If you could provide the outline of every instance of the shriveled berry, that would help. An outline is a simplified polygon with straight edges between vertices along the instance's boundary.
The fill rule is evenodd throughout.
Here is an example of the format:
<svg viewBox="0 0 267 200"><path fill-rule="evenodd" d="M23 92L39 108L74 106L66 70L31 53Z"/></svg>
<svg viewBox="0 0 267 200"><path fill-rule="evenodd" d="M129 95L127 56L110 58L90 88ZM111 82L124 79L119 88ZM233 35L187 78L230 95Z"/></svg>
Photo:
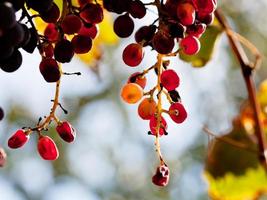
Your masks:
<svg viewBox="0 0 267 200"><path fill-rule="evenodd" d="M182 104L178 102L175 102L177 103L173 103L170 107L169 110L169 114L172 120L177 123L181 123L184 122L187 117L187 113L183 105L184 104Z"/></svg>
<svg viewBox="0 0 267 200"><path fill-rule="evenodd" d="M133 74L129 77L127 84L128 83L135 83L139 85L144 89L146 85L147 81L146 77L141 74L143 73L137 72Z"/></svg>
<svg viewBox="0 0 267 200"><path fill-rule="evenodd" d="M180 45L180 47L185 54L189 55L193 55L198 53L200 49L201 44L200 43L200 42L196 37L192 36L188 35L190 36L188 36L181 40Z"/></svg>
<svg viewBox="0 0 267 200"><path fill-rule="evenodd" d="M166 70L162 72L161 77L161 82L162 86L168 90L169 91L175 90L179 85L180 84L180 80L177 74L174 70L170 69L168 70Z"/></svg>
<svg viewBox="0 0 267 200"><path fill-rule="evenodd" d="M152 177L152 181L155 185L163 187L167 185L169 181L169 173L170 175L169 169L167 165L162 165L158 167L157 168L155 175Z"/></svg>
<svg viewBox="0 0 267 200"><path fill-rule="evenodd" d="M75 130L69 122L65 121L60 123L59 123L57 127L56 126L56 130L61 138L65 141L69 143L73 142L74 141L76 136L76 132Z"/></svg>
<svg viewBox="0 0 267 200"><path fill-rule="evenodd" d="M157 27L155 25L151 25L149 26L143 26L139 29L136 31L135 35L135 39L137 43L139 43L144 42L144 46L147 46L151 41L153 37Z"/></svg>
<svg viewBox="0 0 267 200"><path fill-rule="evenodd" d="M150 120L149 124L151 132L152 132L152 134L156 136L157 134L157 130L159 126L159 136L161 136L165 134L166 134L167 124L165 120L161 115L159 122L159 123L158 125L158 120L156 116L155 115L151 117Z"/></svg>
<svg viewBox="0 0 267 200"><path fill-rule="evenodd" d="M130 104L134 104L138 102L143 96L143 90L138 84L134 83L130 83L126 84L122 89L121 92L121 96L124 101Z"/></svg>
<svg viewBox="0 0 267 200"><path fill-rule="evenodd" d="M149 98L146 98L142 100L138 107L138 113L141 118L145 120L150 120L152 116L153 117L155 113L157 108L157 104L156 103L153 99Z"/></svg>
<svg viewBox="0 0 267 200"><path fill-rule="evenodd" d="M53 140L48 136L41 136L38 141L38 146L37 144L38 151L41 157L45 160L56 160L58 158L59 154L57 147Z"/></svg>
<svg viewBox="0 0 267 200"><path fill-rule="evenodd" d="M39 67L41 73L45 80L50 83L55 82L56 82L60 79L61 75L61 73L58 64L56 60L52 58L46 58L42 60Z"/></svg>
<svg viewBox="0 0 267 200"><path fill-rule="evenodd" d="M140 64L143 58L144 54L143 49L141 45L136 43L131 43L133 44L130 44L124 49L123 54L123 61L129 66L134 67Z"/></svg>
<svg viewBox="0 0 267 200"><path fill-rule="evenodd" d="M9 138L8 143L8 145L9 147L14 149L22 147L29 139L29 135L26 134L24 130L21 129L17 131Z"/></svg>

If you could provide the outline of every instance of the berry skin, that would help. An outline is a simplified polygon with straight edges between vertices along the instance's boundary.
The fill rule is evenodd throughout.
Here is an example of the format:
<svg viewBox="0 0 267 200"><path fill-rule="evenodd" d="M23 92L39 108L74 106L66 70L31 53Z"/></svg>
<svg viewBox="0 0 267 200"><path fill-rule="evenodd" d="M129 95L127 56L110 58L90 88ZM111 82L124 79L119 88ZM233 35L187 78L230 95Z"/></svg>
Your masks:
<svg viewBox="0 0 267 200"><path fill-rule="evenodd" d="M63 20L61 24L62 29L64 33L69 34L71 34L78 33L82 26L82 22L80 18L77 16L73 14L69 14L71 15L67 15Z"/></svg>
<svg viewBox="0 0 267 200"><path fill-rule="evenodd" d="M12 8L12 4L7 2L3 3L3 1L1 1L0 6L0 16L2 20L0 22L0 31L1 33L4 29L5 30L12 28L16 23L16 18L14 9Z"/></svg>
<svg viewBox="0 0 267 200"><path fill-rule="evenodd" d="M129 13L135 18L141 19L142 18L146 15L146 9L143 3L144 2L142 2L139 0L134 0L136 1L131 1L129 8Z"/></svg>
<svg viewBox="0 0 267 200"><path fill-rule="evenodd" d="M124 49L123 54L123 61L129 66L134 67L140 64L143 59L144 54L143 49L141 45L136 43L131 43L133 44L130 44Z"/></svg>
<svg viewBox="0 0 267 200"><path fill-rule="evenodd" d="M57 147L53 140L48 136L41 136L38 141L38 146L37 144L38 151L41 157L45 160L56 160L58 158L59 154Z"/></svg>
<svg viewBox="0 0 267 200"><path fill-rule="evenodd" d="M98 25L93 25L89 27L83 26L82 27L78 33L79 35L83 35L89 37L93 39L97 37L99 32L99 28Z"/></svg>
<svg viewBox="0 0 267 200"><path fill-rule="evenodd" d="M176 123L183 123L187 117L187 113L184 107L181 103L177 102L178 103L174 103L170 106L169 110L169 114L172 120Z"/></svg>
<svg viewBox="0 0 267 200"><path fill-rule="evenodd" d="M190 36L188 36L181 40L180 45L180 47L185 54L190 55L194 55L198 53L200 49L201 44L200 43L198 39L196 37L192 36L188 35Z"/></svg>
<svg viewBox="0 0 267 200"><path fill-rule="evenodd" d="M51 23L47 25L44 31L44 36L47 37L48 40L52 42L56 42L57 41L59 37L59 33L57 29L56 28L55 24Z"/></svg>
<svg viewBox="0 0 267 200"><path fill-rule="evenodd" d="M138 113L140 117L144 120L150 120L152 116L153 117L155 113L157 108L157 104L156 103L153 99L149 98L145 98L145 100L144 98L140 104L139 103L138 109Z"/></svg>
<svg viewBox="0 0 267 200"><path fill-rule="evenodd" d="M133 32L134 28L134 23L131 17L127 14L119 16L114 22L114 24L113 28L116 35L122 38L126 38L130 36Z"/></svg>
<svg viewBox="0 0 267 200"><path fill-rule="evenodd" d="M196 38L200 38L204 32L205 32L206 28L207 25L203 23L197 23L199 24L194 24L188 27L187 28L187 33L192 36L195 36Z"/></svg>
<svg viewBox="0 0 267 200"><path fill-rule="evenodd" d="M50 83L56 82L60 79L61 75L61 73L58 64L55 59L51 58L46 58L42 60L39 67L41 73L45 80Z"/></svg>
<svg viewBox="0 0 267 200"><path fill-rule="evenodd" d="M171 53L172 50L175 44L174 41L174 39L170 37L170 36L165 33L161 31L158 31L154 36L152 42L154 48L158 53L162 54L166 54Z"/></svg>
<svg viewBox="0 0 267 200"><path fill-rule="evenodd" d="M201 13L205 13L209 14L213 12L214 12L215 8L216 10L217 4L217 0L192 0L192 1L197 9L198 12Z"/></svg>
<svg viewBox="0 0 267 200"><path fill-rule="evenodd" d="M150 127L150 131L151 129L152 134L156 136L157 134L157 127L158 123L157 122L157 118L154 116L153 115L150 119L149 125ZM165 134L166 134L167 124L164 118L161 115L160 123L159 136L161 136Z"/></svg>
<svg viewBox="0 0 267 200"><path fill-rule="evenodd" d="M74 52L77 54L82 54L86 53L90 51L92 47L92 40L89 36L79 35L75 35L71 41L72 44L74 48Z"/></svg>
<svg viewBox="0 0 267 200"><path fill-rule="evenodd" d="M76 136L76 132L75 130L69 122L65 121L60 123L59 123L57 127L56 126L56 130L61 138L65 141L69 143L73 142L74 141Z"/></svg>
<svg viewBox="0 0 267 200"><path fill-rule="evenodd" d="M152 177L152 181L155 185L163 187L167 185L169 181L169 173L170 175L169 168L166 166L168 165L162 165L158 167L157 168L155 175Z"/></svg>
<svg viewBox="0 0 267 200"><path fill-rule="evenodd" d="M128 83L135 83L139 85L144 89L146 85L147 81L146 77L141 74L140 72L135 72L137 73L132 74L129 78L127 82Z"/></svg>
<svg viewBox="0 0 267 200"><path fill-rule="evenodd" d="M121 96L124 101L130 104L134 104L138 102L143 96L143 90L138 84L134 83L130 83L126 84L122 89L121 92Z"/></svg>
<svg viewBox="0 0 267 200"><path fill-rule="evenodd" d="M44 12L40 13L40 15L44 22L45 21L47 23L56 23L60 15L60 11L58 7L54 2L52 6L49 10L48 10Z"/></svg>
<svg viewBox="0 0 267 200"><path fill-rule="evenodd" d="M20 52L21 51L15 50L11 56L9 58L2 61L1 60L0 68L4 71L10 73L15 71L19 69L22 63L22 56Z"/></svg>
<svg viewBox="0 0 267 200"><path fill-rule="evenodd" d="M29 139L29 135L26 134L25 131L21 129L21 130L16 131L9 139L8 142L8 146L13 149L16 149L22 147Z"/></svg>
<svg viewBox="0 0 267 200"><path fill-rule="evenodd" d="M191 25L193 24L195 20L196 14L194 6L190 3L186 2L187 3L182 3L178 4L177 9L177 16L180 21L182 25L186 26Z"/></svg>
<svg viewBox="0 0 267 200"><path fill-rule="evenodd" d="M56 43L55 47L54 52L55 59L59 62L63 63L70 62L72 59L74 55L74 50L73 46L71 42L65 39L62 40Z"/></svg>
<svg viewBox="0 0 267 200"><path fill-rule="evenodd" d="M80 13L80 16L85 22L93 24L97 24L103 21L104 16L103 11L103 10L99 4L87 3L82 9Z"/></svg>
<svg viewBox="0 0 267 200"><path fill-rule="evenodd" d="M162 72L161 77L161 82L162 86L168 90L169 91L175 90L179 85L180 84L180 80L177 74L174 70L170 69L168 70L166 70Z"/></svg>

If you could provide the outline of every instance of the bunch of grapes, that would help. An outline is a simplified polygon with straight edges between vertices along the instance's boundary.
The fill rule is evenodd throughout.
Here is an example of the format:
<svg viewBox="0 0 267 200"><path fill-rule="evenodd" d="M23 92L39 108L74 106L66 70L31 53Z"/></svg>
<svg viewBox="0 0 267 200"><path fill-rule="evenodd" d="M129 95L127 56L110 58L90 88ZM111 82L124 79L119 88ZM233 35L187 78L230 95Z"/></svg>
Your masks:
<svg viewBox="0 0 267 200"><path fill-rule="evenodd" d="M139 0L104 0L104 8L119 15L114 22L114 31L120 38L127 38L134 32L134 23L133 18L142 19L146 14L147 6L155 6L158 11L158 17L153 23L141 27L135 33L135 42L126 46L122 54L123 61L130 67L137 67L143 60L145 47L150 47L158 53L157 62L146 70L132 74L121 90L121 96L124 101L130 104L134 104L139 102L138 111L139 116L144 120L148 120L150 129L148 133L156 137L156 149L160 163L152 180L155 185L162 186L166 186L169 181L169 169L162 156L160 148L159 138L168 134L167 129L167 124L163 114L167 115L177 124L183 123L187 117L187 113L182 103L178 90L180 79L176 72L169 68L170 64L169 57L176 56L181 52L187 55L193 55L198 53L200 49L200 44L199 39L205 31L207 26L213 22L214 14L217 4L217 0L170 0L162 1L156 0L153 2L146 4ZM155 86L148 91L144 91L147 83L146 74L153 70L157 76L157 82ZM169 101L170 105L167 109L162 108L162 97L164 97ZM175 45L179 47L174 50Z"/></svg>
<svg viewBox="0 0 267 200"><path fill-rule="evenodd" d="M62 0L63 7L61 12L57 5L51 0L7 0L0 3L0 16L2 20L0 22L0 68L6 72L14 72L22 65L22 56L19 50L21 48L29 53L33 53L37 47L41 56L39 68L42 75L46 82L51 83L56 82L56 88L55 97L52 101L53 105L48 117L40 118L36 127L25 127L16 131L8 140L8 146L14 149L22 147L29 139L31 134L35 132L39 134L37 149L41 157L46 160L53 160L57 159L59 155L57 147L54 141L48 135L44 135L44 132L49 130L50 123L55 121L56 127L56 131L63 140L69 143L74 142L76 135L75 130L69 122L59 120L55 113L59 106L66 114L67 112L59 102L59 92L61 75L66 74L75 74L79 75L81 73L63 73L60 63L65 63L70 62L75 54L85 54L91 50L93 39L98 35L98 23L102 22L103 18L103 10L100 4L92 0L78 1L78 6L72 5L72 0ZM35 17L41 18L47 24L44 33L39 33L33 21ZM32 8L37 14L31 14L27 11ZM3 112L0 108L0 121L3 117ZM21 16L17 13L20 9ZM19 17L18 21L16 17Z"/></svg>

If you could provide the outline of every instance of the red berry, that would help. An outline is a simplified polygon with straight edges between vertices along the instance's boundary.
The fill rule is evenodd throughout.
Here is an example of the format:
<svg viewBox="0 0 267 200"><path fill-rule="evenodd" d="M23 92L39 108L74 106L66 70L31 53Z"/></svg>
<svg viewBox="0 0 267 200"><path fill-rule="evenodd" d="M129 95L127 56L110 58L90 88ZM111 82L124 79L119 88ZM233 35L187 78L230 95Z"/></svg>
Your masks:
<svg viewBox="0 0 267 200"><path fill-rule="evenodd" d="M56 130L61 138L65 141L69 143L73 142L74 141L76 136L76 132L75 130L69 122L65 121L61 123L56 127Z"/></svg>
<svg viewBox="0 0 267 200"><path fill-rule="evenodd" d="M170 69L168 70L166 70L162 72L161 77L161 82L162 86L168 90L169 91L175 90L179 85L180 84L180 80L177 74L174 70Z"/></svg>
<svg viewBox="0 0 267 200"><path fill-rule="evenodd" d="M193 0L193 2L196 8L199 13L205 13L209 14L213 12L216 9L217 5L217 0Z"/></svg>
<svg viewBox="0 0 267 200"><path fill-rule="evenodd" d="M55 160L57 159L59 155L57 147L53 140L48 136L41 136L38 141L38 151L41 157L45 160Z"/></svg>
<svg viewBox="0 0 267 200"><path fill-rule="evenodd" d="M17 131L9 138L8 143L8 145L9 147L14 149L22 147L29 139L29 135L26 134L24 130L21 129Z"/></svg>
<svg viewBox="0 0 267 200"><path fill-rule="evenodd" d="M158 124L157 117L153 116L150 118L149 127L150 125L150 129L152 133L152 134L156 136L157 134L157 128ZM166 134L167 124L164 118L161 115L160 122L159 136L161 136L165 134Z"/></svg>
<svg viewBox="0 0 267 200"><path fill-rule="evenodd" d="M174 41L174 39L170 37L167 33L160 31L158 31L154 36L152 41L154 49L159 53L162 54L166 54L171 53L175 44Z"/></svg>
<svg viewBox="0 0 267 200"><path fill-rule="evenodd" d="M129 9L129 13L135 18L139 18L139 19L143 18L146 14L146 8L142 1L138 0L134 0L136 1L131 1L130 4Z"/></svg>
<svg viewBox="0 0 267 200"><path fill-rule="evenodd" d="M198 39L196 37L192 36L190 36L190 35L182 39L180 43L180 47L183 51L185 54L189 55L193 55L198 53L200 49L201 44L200 43Z"/></svg>
<svg viewBox="0 0 267 200"><path fill-rule="evenodd" d="M193 5L191 3L187 2L186 3L182 3L178 4L177 9L177 16L180 21L181 24L185 26L192 25L194 23L196 15L195 9Z"/></svg>
<svg viewBox="0 0 267 200"><path fill-rule="evenodd" d="M45 80L50 83L52 82L56 82L60 79L61 75L61 73L58 64L55 59L51 58L46 58L42 60L39 67L41 73Z"/></svg>
<svg viewBox="0 0 267 200"><path fill-rule="evenodd" d="M59 34L59 33L55 25L56 24L51 23L47 25L44 31L44 35L49 41L54 42L58 40Z"/></svg>
<svg viewBox="0 0 267 200"><path fill-rule="evenodd" d="M172 120L177 123L181 123L184 122L187 117L187 113L184 107L181 103L177 102L178 103L174 103L170 106L169 110L169 114Z"/></svg>
<svg viewBox="0 0 267 200"><path fill-rule="evenodd" d="M123 60L125 63L126 64L132 67L134 67L140 64L143 58L144 54L143 49L141 45L136 43L131 43L133 44L130 44L124 49L123 54Z"/></svg>
<svg viewBox="0 0 267 200"><path fill-rule="evenodd" d="M79 30L80 30L82 26L82 22L80 18L77 16L73 14L72 14L65 16L61 24L62 29L64 33L69 34L73 34L79 32Z"/></svg>
<svg viewBox="0 0 267 200"><path fill-rule="evenodd" d="M86 22L88 23L95 24L102 22L104 17L103 10L100 5L100 4L87 3L82 9L80 13L80 17Z"/></svg>
<svg viewBox="0 0 267 200"><path fill-rule="evenodd" d="M157 168L155 175L152 177L152 181L155 185L160 186L162 187L167 185L169 181L169 173L170 175L169 168L166 166L168 165L162 165L158 167Z"/></svg>
<svg viewBox="0 0 267 200"><path fill-rule="evenodd" d="M79 3L80 7L82 7L88 3L90 3L94 0L78 0L78 5Z"/></svg>
<svg viewBox="0 0 267 200"><path fill-rule="evenodd" d="M0 148L0 167L4 167L5 163L6 165L6 160L7 156L6 153L3 148Z"/></svg>
<svg viewBox="0 0 267 200"><path fill-rule="evenodd" d="M74 48L74 52L77 54L82 54L86 53L90 51L92 47L92 39L88 36L80 35L76 35L76 37L75 35L71 41L72 44Z"/></svg>
<svg viewBox="0 0 267 200"><path fill-rule="evenodd" d="M99 32L99 26L97 25L91 25L90 27L82 26L82 27L79 32L79 33L77 34L82 35L89 37L93 39L96 38Z"/></svg>
<svg viewBox="0 0 267 200"><path fill-rule="evenodd" d="M206 28L207 25L203 23L197 23L199 24L194 24L190 26L188 26L186 31L189 35L194 36L198 38L200 38L204 32L205 32Z"/></svg>
<svg viewBox="0 0 267 200"><path fill-rule="evenodd" d="M144 98L140 104L139 103L138 109L138 113L141 118L145 120L150 120L154 115L156 111L157 105L155 101L153 99L149 98L145 98L145 100Z"/></svg>
<svg viewBox="0 0 267 200"><path fill-rule="evenodd" d="M128 83L135 83L139 85L144 89L146 85L147 81L146 77L141 74L143 73L137 72L133 74L129 77L127 84Z"/></svg>
<svg viewBox="0 0 267 200"><path fill-rule="evenodd" d="M44 45L42 51L43 49L43 51L45 55L45 57L50 58L52 58L54 54L54 48L52 44L53 43L49 43L49 44Z"/></svg>

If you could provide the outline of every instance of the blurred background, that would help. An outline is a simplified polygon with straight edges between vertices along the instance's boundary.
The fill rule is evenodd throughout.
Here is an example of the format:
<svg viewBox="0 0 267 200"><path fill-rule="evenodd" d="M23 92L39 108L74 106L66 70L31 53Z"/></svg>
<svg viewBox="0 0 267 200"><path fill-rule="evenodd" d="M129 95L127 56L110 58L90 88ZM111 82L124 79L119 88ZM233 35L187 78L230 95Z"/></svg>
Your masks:
<svg viewBox="0 0 267 200"><path fill-rule="evenodd" d="M219 135L231 129L233 118L238 114L241 103L248 97L239 66L229 48L227 39L223 34L216 47L216 51L211 62L204 68L194 68L176 58L171 61L172 68L179 74L181 81L179 91L189 116L185 123L176 126L168 117L169 135L161 138L162 152L171 171L170 182L166 188L155 187L150 181L158 162L154 149L154 137L147 135L148 128L148 122L140 119L137 113L137 105L126 105L120 98L120 89L130 74L145 69L155 62L155 55L147 48L145 59L138 68L132 68L126 67L121 58L122 49L134 38L122 40L115 46L103 46L103 57L97 74L77 58L69 64L64 65L64 71L69 72L81 71L83 76L64 76L62 81L60 102L70 113L65 115L59 110L58 114L61 120L65 119L70 121L77 131L76 141L72 144L65 143L56 135L53 126L48 132L58 145L60 153L59 159L53 162L44 161L39 157L36 147L37 135L32 135L30 140L23 148L16 150L10 150L7 146L7 139L19 128L25 126L35 126L40 116L48 115L54 93L55 85L46 83L39 72L40 57L36 51L34 55L24 54L24 64L16 73L8 74L0 71L0 106L4 108L6 115L5 119L0 122L0 145L6 150L8 157L6 166L0 169L0 200L73 200L164 200L204 200L209 199L207 191L207 184L202 174L206 157L208 150L208 137L202 130L205 125ZM236 1L222 0L218 5L228 17L234 29L254 43L264 55L264 63L255 77L257 84L266 78L267 73L265 56L267 52L267 19L266 15L267 5L267 0L240 0ZM148 20L136 21L136 29L142 25L152 23L155 17L154 11L150 9ZM152 87L156 82L156 77L152 72L148 77L149 83L147 89Z"/></svg>

